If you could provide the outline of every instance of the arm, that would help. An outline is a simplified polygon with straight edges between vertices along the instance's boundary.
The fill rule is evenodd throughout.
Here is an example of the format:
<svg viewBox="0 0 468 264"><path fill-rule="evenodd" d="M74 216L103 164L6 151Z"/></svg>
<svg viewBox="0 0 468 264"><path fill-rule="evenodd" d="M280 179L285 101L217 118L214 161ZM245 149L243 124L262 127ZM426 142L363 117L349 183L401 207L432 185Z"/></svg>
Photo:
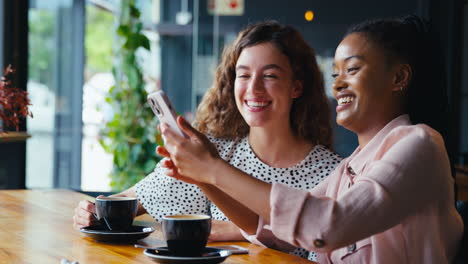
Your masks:
<svg viewBox="0 0 468 264"><path fill-rule="evenodd" d="M189 137L189 139L182 138L168 130L163 124L160 128L165 140L165 148L157 147L158 154L171 158L164 166L168 168L167 175L194 184L202 186L220 208L238 225L250 233L255 233L255 236L244 236L252 242L262 244L269 247L285 251L295 250L293 246L275 237L270 230L261 230L270 217L269 198L271 185L253 177L232 166L220 158L215 147L201 134L179 117L178 121L181 128ZM219 182L211 181L219 175ZM258 214L265 219L260 218L255 214Z"/></svg>
<svg viewBox="0 0 468 264"><path fill-rule="evenodd" d="M289 242L317 252L327 252L345 246L403 223L404 219L428 206L434 205L435 201L442 203L451 204L447 199L451 198L450 191L452 186L448 161L443 145L436 144L425 135L411 134L398 141L389 141L381 144L386 147L379 155L379 159L368 163L351 188L340 191L339 198L319 198L309 192L301 191L292 191L286 187L279 184L273 186L271 200L272 214L271 227L276 236ZM324 241L324 247L317 248L313 242L318 239ZM347 176L343 177L341 186L347 186ZM340 181L332 183L335 187L340 185ZM362 228L363 222L367 224Z"/></svg>
<svg viewBox="0 0 468 264"><path fill-rule="evenodd" d="M214 202L223 213L240 228L249 233L255 233L257 228L258 220L258 215L248 208L225 193L214 185L204 183L192 180L179 174L177 167L173 164L171 160L167 160L161 165L167 169L166 174L193 184L197 184L212 202ZM170 158L169 152L163 147L158 147L157 152L159 155ZM228 164L228 163L219 158L218 160ZM228 167L232 167L229 164Z"/></svg>
<svg viewBox="0 0 468 264"><path fill-rule="evenodd" d="M212 202L216 204L221 211L234 223L240 228L246 232L253 235L256 231L258 222L258 215L237 201L233 199L220 190L214 186L205 184L206 185L199 186ZM239 235L241 235L239 231Z"/></svg>
<svg viewBox="0 0 468 264"><path fill-rule="evenodd" d="M212 224L211 231L209 238L208 237L209 242L224 241L246 241L246 240L242 234L240 229L234 223L230 221L214 220L212 220Z"/></svg>
<svg viewBox="0 0 468 264"><path fill-rule="evenodd" d="M240 222L242 222L244 217L244 212L237 209L243 207L255 215L255 225L248 228L241 228L250 233L255 233L257 226L259 216L269 222L270 216L270 198L271 184L264 182L253 177L234 167L222 160L212 162L212 171L206 174L212 178L207 182L212 190L218 190L223 195L219 195L218 202L220 209L231 214L237 214L234 216L230 216L233 221L237 223L233 217ZM218 177L218 175L223 175L222 177Z"/></svg>
<svg viewBox="0 0 468 264"><path fill-rule="evenodd" d="M252 230L250 224L245 225L242 220L245 214L249 215L249 219L253 219L253 213L245 210L247 208L264 218L269 219L270 212L269 199L271 185L255 178L232 166L227 162L220 158L216 149L206 137L194 129L183 118L178 117L177 121L184 133L188 135L188 139L182 137L173 132L164 123L161 127L161 132L165 139L165 147L173 163L173 172L167 175L193 183L204 187L214 200L218 201L218 205L224 212L228 212L233 221L239 220L239 226ZM158 148L158 153L162 153L162 148Z"/></svg>
<svg viewBox="0 0 468 264"><path fill-rule="evenodd" d="M377 160L370 163L349 190L340 190L339 198L318 197L312 192L290 188L280 184L270 185L255 179L218 159L216 155L206 149L210 147L199 134L179 118L179 126L190 134L190 139L177 138L170 130L163 128L163 134L168 140L167 147L178 173L193 180L217 186L222 191L247 207L269 222L276 237L294 245L315 251L331 251L383 231L402 222L407 216L417 211L433 201L435 193L438 193L440 188L447 190L451 187L448 160L443 144L437 139L433 140L428 134L420 131L395 133L394 139L382 144L381 157ZM325 245L319 248L314 245L316 238L325 241ZM339 180L335 182L328 182L329 186L334 185L338 190ZM363 221L367 222L365 229L356 227L361 225ZM421 182L425 182L424 188L419 187Z"/></svg>

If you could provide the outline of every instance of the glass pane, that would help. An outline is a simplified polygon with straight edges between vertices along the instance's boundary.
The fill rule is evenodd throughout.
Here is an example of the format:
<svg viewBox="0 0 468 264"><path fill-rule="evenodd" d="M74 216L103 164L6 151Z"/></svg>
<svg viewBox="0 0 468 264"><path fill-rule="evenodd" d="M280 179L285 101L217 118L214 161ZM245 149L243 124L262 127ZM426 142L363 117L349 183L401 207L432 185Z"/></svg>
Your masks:
<svg viewBox="0 0 468 264"><path fill-rule="evenodd" d="M113 154L105 151L98 141L104 138L101 133L107 122L112 120L114 111L106 101L106 96L115 82L112 70L117 60L113 53L115 49L116 19L115 15L111 10L117 10L120 5L117 1L104 3L97 1L88 1L86 5L85 36L85 51L86 57L85 70L85 81L83 89L83 127L81 185L81 189L87 191L112 191L110 174L113 168ZM155 90L160 85L160 60L159 35L150 29L143 32L150 40L151 52L144 49L138 49L136 56L144 75L145 87L147 92ZM151 25L157 21L159 12L159 1L141 0L136 5L141 11L141 17L145 25ZM157 128L155 123L153 129Z"/></svg>
<svg viewBox="0 0 468 264"><path fill-rule="evenodd" d="M71 0L38 1L30 0L29 19L29 65L28 88L32 104L31 110L34 116L28 123L28 130L32 136L27 142L26 173L26 184L28 188L47 188L54 187L79 189L80 185L81 129L82 90L83 74L83 41L84 9L83 1Z"/></svg>
<svg viewBox="0 0 468 264"><path fill-rule="evenodd" d="M29 12L29 68L28 89L32 103L31 110L35 117L28 120L28 131L32 136L27 142L27 151L26 186L29 188L49 188L53 186L53 166L54 162L53 147L53 138L55 107L56 103L55 90L53 83L53 79L55 74L54 63L54 51L56 47L55 34L56 34L57 10L53 5L45 6L36 6L32 0Z"/></svg>
<svg viewBox="0 0 468 264"><path fill-rule="evenodd" d="M110 181L109 174L112 168L112 155L105 152L99 142L99 131L106 120L110 119L112 115L112 111L105 101L105 96L109 89L114 83L114 79L111 72L112 68L112 53L113 35L114 19L114 14L107 10L87 2L86 7L85 55L86 57L85 70L85 81L83 89L83 130L81 170L81 189L88 191L110 191Z"/></svg>

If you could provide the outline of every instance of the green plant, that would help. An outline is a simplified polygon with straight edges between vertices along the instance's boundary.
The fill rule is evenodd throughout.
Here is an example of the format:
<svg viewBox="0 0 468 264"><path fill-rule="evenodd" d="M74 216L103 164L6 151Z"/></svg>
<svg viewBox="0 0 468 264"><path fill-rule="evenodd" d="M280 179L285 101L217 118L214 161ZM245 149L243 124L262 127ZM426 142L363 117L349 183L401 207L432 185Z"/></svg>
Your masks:
<svg viewBox="0 0 468 264"><path fill-rule="evenodd" d="M113 169L111 173L111 186L114 191L120 191L133 185L153 170L159 159L155 154L156 144L160 142L160 137L156 128L157 122L146 102L147 93L145 92L142 71L136 60L136 51L140 48L150 49L150 44L148 38L142 34L142 23L140 19L140 12L135 5L135 0L121 1L121 9L118 18L117 36L115 42L113 74L116 83L109 91L105 101L113 107L113 117L100 132L101 136L100 143L106 151L113 154Z"/></svg>

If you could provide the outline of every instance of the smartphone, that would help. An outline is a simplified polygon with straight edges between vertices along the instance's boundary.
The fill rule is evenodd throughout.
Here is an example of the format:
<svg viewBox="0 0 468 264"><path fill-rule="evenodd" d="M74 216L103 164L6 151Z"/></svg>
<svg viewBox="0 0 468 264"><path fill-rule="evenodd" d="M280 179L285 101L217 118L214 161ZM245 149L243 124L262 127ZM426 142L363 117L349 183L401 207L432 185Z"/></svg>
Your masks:
<svg viewBox="0 0 468 264"><path fill-rule="evenodd" d="M234 245L227 245L225 246L213 246L216 248L221 249L228 250L233 254L247 254L249 253L248 249L240 246Z"/></svg>
<svg viewBox="0 0 468 264"><path fill-rule="evenodd" d="M147 96L147 100L151 108L154 113L158 118L161 123L166 123L170 128L181 136L187 138L187 137L178 126L176 121L177 115L169 99L165 93L161 90L151 93Z"/></svg>

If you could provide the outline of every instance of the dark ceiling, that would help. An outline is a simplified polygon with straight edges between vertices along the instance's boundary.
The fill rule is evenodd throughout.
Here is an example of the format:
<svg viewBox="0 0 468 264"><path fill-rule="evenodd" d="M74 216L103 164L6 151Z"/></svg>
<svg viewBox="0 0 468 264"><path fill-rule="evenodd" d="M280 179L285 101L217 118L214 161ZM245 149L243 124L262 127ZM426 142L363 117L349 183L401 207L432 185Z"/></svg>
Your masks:
<svg viewBox="0 0 468 264"><path fill-rule="evenodd" d="M221 35L229 32L236 33L248 24L259 21L271 19L294 26L303 34L305 38L316 50L320 54L328 56L332 56L335 48L338 44L347 27L352 24L368 19L379 17L389 17L407 14L420 14L422 11L420 7L425 0L390 0L386 1L378 0L358 0L354 1L346 0L278 0L274 1L270 0L244 0L245 9L244 16L220 16L219 20ZM199 4L200 8L200 25L207 28L200 30L206 32L212 32L213 17L207 13L207 0L200 0ZM163 19L165 22L174 23L175 13L179 11L180 7L180 1L174 0L165 0L165 14ZM314 21L309 22L305 21L304 14L308 10L312 10L315 15Z"/></svg>

